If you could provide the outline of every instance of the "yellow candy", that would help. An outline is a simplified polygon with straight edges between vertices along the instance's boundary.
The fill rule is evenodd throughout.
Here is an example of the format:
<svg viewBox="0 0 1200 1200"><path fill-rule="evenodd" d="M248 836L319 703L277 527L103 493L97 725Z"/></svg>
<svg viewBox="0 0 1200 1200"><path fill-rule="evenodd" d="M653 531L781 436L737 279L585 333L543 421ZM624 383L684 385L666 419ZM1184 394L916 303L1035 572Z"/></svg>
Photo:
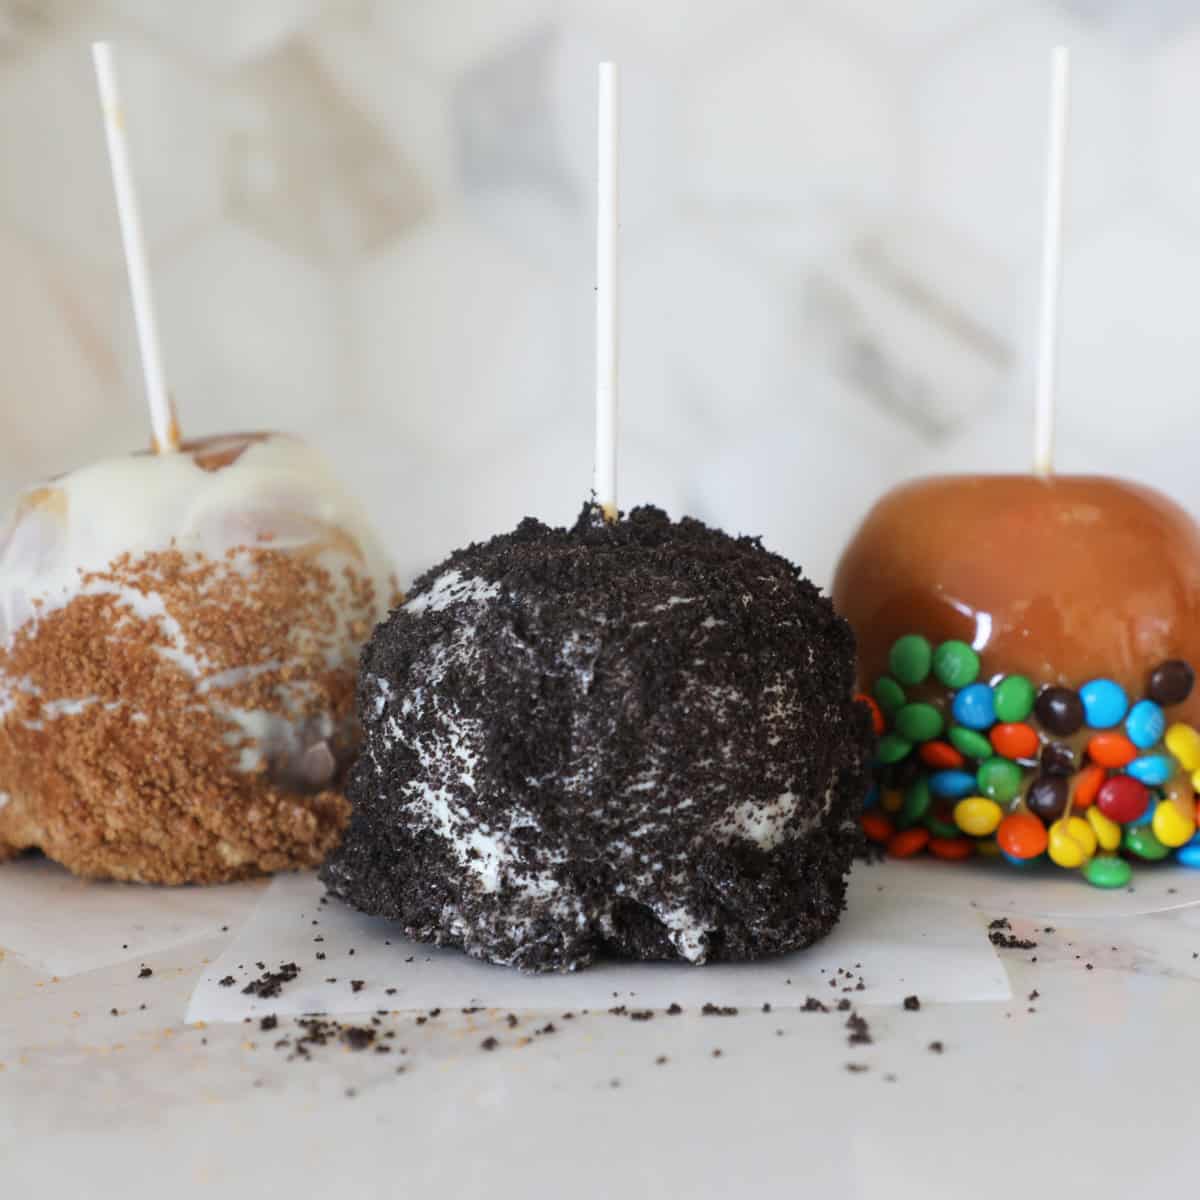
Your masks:
<svg viewBox="0 0 1200 1200"><path fill-rule="evenodd" d="M1048 848L1049 857L1056 864L1069 870L1083 866L1094 854L1097 846L1097 838L1088 822L1078 816L1054 822L1049 829Z"/></svg>
<svg viewBox="0 0 1200 1200"><path fill-rule="evenodd" d="M1194 790L1200 790L1200 769L1198 769L1192 773L1191 780Z"/></svg>
<svg viewBox="0 0 1200 1200"><path fill-rule="evenodd" d="M993 800L980 796L972 796L960 800L955 806L953 813L954 822L963 832L972 836L984 837L993 833L999 825L1004 815L1000 805Z"/></svg>
<svg viewBox="0 0 1200 1200"><path fill-rule="evenodd" d="M1200 732L1191 726L1184 723L1175 723L1168 728L1164 739L1167 749L1180 763L1187 772L1196 772L1200 766Z"/></svg>
<svg viewBox="0 0 1200 1200"><path fill-rule="evenodd" d="M897 813L902 809L904 800L903 792L893 790L883 791L881 798L881 807L888 813Z"/></svg>
<svg viewBox="0 0 1200 1200"><path fill-rule="evenodd" d="M1122 839L1122 831L1121 826L1109 818L1094 805L1086 809L1086 820L1094 835L1100 848L1108 852L1116 851L1120 846Z"/></svg>
<svg viewBox="0 0 1200 1200"><path fill-rule="evenodd" d="M1154 833L1163 845L1172 848L1177 848L1189 842L1196 832L1196 823L1194 819L1189 819L1175 804L1167 799L1158 803L1154 811L1151 824Z"/></svg>

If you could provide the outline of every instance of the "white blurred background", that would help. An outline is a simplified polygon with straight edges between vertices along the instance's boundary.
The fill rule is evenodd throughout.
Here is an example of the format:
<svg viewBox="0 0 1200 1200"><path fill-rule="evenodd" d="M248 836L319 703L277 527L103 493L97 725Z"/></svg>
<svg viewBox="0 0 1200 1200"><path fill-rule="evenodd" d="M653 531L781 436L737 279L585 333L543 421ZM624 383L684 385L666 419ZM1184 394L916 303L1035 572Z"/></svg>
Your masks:
<svg viewBox="0 0 1200 1200"><path fill-rule="evenodd" d="M1027 468L1049 48L1061 40L1073 49L1074 89L1064 287L1059 466L1135 476L1171 492L1197 513L1195 348L1200 342L1200 4L1190 0L19 0L0 0L0 490L147 442L147 428L88 44L97 35L116 39L170 374L186 434L268 426L296 430L324 444L351 486L368 502L406 580L458 544L511 526L527 512L558 523L573 518L590 483L595 63L611 56L624 68L622 504L650 501L764 538L827 583L842 543L873 499L899 479L926 471Z"/></svg>

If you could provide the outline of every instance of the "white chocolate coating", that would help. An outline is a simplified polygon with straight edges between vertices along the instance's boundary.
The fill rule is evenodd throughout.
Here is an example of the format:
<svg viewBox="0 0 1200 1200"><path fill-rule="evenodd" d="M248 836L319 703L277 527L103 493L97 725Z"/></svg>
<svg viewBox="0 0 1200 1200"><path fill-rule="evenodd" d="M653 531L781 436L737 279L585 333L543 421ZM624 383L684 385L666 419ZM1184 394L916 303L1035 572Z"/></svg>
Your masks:
<svg viewBox="0 0 1200 1200"><path fill-rule="evenodd" d="M334 773L326 739L335 733L335 717L327 713L296 720L222 703L222 690L258 671L276 669L279 662L250 662L217 672L204 644L188 638L159 595L87 575L108 572L118 560L174 550L246 571L254 570L247 551L269 549L295 556L326 569L333 583L329 602L336 616L335 628L318 632L298 627L292 636L298 653L316 644L329 667L352 666L369 628L362 629L362 606L350 604L350 577L373 588L371 622L385 616L396 592L388 563L360 505L342 489L319 452L291 435L269 434L207 439L172 455L137 454L95 463L23 492L0 524L0 650L9 648L20 631L35 631L40 621L82 594L115 593L137 615L156 619L169 644L160 651L180 666L253 743L242 749L240 767L245 772L276 763L300 785L318 786ZM35 688L30 680L10 677L0 670L0 720L11 708L15 691ZM57 706L87 706L95 697L54 697ZM284 709L305 707L301 683L294 697L282 696ZM138 712L138 697L131 694L125 702Z"/></svg>

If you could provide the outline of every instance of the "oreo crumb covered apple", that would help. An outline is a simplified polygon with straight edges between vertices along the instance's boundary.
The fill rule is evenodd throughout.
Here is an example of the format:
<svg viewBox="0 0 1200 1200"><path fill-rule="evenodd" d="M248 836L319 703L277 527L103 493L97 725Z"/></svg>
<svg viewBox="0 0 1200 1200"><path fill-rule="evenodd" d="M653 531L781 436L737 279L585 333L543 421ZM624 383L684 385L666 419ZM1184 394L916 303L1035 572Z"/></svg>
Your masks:
<svg viewBox="0 0 1200 1200"><path fill-rule="evenodd" d="M569 530L526 519L514 532L457 552L418 581L408 602L379 626L364 651L358 697L366 747L351 775L351 827L321 873L330 891L365 912L395 919L414 939L461 947L474 956L532 971L576 969L603 955L692 962L752 959L806 947L830 931L842 910L871 747L868 710L853 701L854 641L848 626L794 565L759 545L646 506L608 524L591 504Z"/></svg>

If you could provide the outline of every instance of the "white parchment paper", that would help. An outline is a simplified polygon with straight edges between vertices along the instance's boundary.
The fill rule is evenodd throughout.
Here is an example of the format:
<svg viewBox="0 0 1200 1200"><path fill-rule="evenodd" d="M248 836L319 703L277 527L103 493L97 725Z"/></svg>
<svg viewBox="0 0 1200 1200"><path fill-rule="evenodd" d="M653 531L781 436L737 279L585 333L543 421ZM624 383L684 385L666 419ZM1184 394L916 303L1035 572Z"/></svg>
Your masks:
<svg viewBox="0 0 1200 1200"><path fill-rule="evenodd" d="M471 1006L553 1010L609 1007L623 1002L631 1007L662 1008L674 1002L693 1009L707 1002L722 1005L799 1005L809 994L831 1003L848 987L855 1002L898 1003L909 993L925 1001L979 1001L1007 999L1011 994L1006 975L986 935L986 917L962 903L948 904L916 894L894 895L866 870L855 870L847 912L832 936L807 951L762 963L709 965L604 963L572 974L533 976L475 961L461 952L410 943L388 922L365 917L336 901L320 904L323 889L312 873L278 877L226 953L206 970L190 1001L187 1021L238 1021L261 1014L352 1013L384 1009L458 1008ZM249 981L285 962L298 963L301 973L275 997L260 1000L241 991Z"/></svg>
<svg viewBox="0 0 1200 1200"><path fill-rule="evenodd" d="M898 896L923 897L951 903L965 903L990 914L1035 917L1098 919L1144 915L1200 904L1200 870L1171 863L1135 864L1130 888L1109 890L1091 887L1077 871L1065 871L1045 861L1028 868L1016 868L1001 861L976 859L965 862L943 862L928 857L898 861L892 860L856 869Z"/></svg>
<svg viewBox="0 0 1200 1200"><path fill-rule="evenodd" d="M264 881L205 887L161 887L80 880L49 859L25 858L0 864L0 946L25 961L63 978L220 934L221 926L235 928L244 921L267 887Z"/></svg>

